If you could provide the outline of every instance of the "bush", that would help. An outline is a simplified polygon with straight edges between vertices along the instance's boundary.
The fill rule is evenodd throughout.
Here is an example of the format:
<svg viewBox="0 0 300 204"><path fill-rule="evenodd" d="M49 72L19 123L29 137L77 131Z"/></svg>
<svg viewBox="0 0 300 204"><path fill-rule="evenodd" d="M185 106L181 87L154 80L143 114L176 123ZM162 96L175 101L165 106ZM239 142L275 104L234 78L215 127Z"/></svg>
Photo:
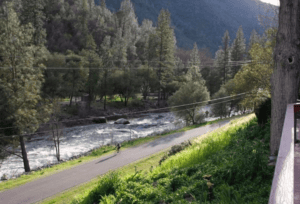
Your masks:
<svg viewBox="0 0 300 204"><path fill-rule="evenodd" d="M264 126L271 117L271 98L268 98L268 99L261 103L255 110L255 114L257 118L258 122L258 123L260 126Z"/></svg>
<svg viewBox="0 0 300 204"><path fill-rule="evenodd" d="M191 145L191 143L189 140L185 142L183 142L179 145L175 145L171 147L171 149L168 153L168 154L163 156L159 162L159 165L170 156L174 155L179 152L183 150L187 147Z"/></svg>
<svg viewBox="0 0 300 204"><path fill-rule="evenodd" d="M67 106L66 108L66 112L69 114L74 115L78 115L79 111L79 108L77 104L74 106L70 106L72 107Z"/></svg>
<svg viewBox="0 0 300 204"><path fill-rule="evenodd" d="M144 106L144 103L140 100L137 98L133 99L129 102L129 103L131 107L140 107Z"/></svg>

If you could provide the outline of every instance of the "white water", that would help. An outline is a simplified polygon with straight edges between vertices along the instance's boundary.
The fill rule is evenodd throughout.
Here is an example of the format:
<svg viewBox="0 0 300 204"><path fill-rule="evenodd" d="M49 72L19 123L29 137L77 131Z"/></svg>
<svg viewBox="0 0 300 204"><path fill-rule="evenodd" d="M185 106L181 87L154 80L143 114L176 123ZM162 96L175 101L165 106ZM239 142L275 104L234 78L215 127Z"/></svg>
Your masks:
<svg viewBox="0 0 300 204"><path fill-rule="evenodd" d="M60 151L61 159L67 160L73 156L76 156L98 147L111 143L120 142L136 138L144 137L177 129L184 127L185 124L183 120L175 117L173 113L150 113L135 119L129 119L130 124L126 125L118 124L114 124L114 121L110 121L106 124L97 124L67 128L64 129L64 136L60 138ZM50 135L49 136L40 140L30 141L26 141L26 147L30 168L35 169L44 165L49 164L57 163L55 152L54 144ZM4 160L0 168L0 178L4 173L9 178L25 173L22 159L14 155L11 155ZM219 118L206 118L206 121L215 120ZM200 111L205 111L210 108L206 107Z"/></svg>

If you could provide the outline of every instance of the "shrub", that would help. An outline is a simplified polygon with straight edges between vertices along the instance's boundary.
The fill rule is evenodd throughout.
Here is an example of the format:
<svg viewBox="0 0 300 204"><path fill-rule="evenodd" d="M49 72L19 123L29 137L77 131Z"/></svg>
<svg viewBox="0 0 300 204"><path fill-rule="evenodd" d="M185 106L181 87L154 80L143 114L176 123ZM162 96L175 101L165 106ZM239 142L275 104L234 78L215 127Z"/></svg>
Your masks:
<svg viewBox="0 0 300 204"><path fill-rule="evenodd" d="M257 118L258 122L258 123L260 126L264 126L271 117L271 98L268 98L268 99L261 103L255 110L255 114Z"/></svg>
<svg viewBox="0 0 300 204"><path fill-rule="evenodd" d="M140 107L144 106L144 103L140 100L137 98L133 99L129 102L129 103L131 107Z"/></svg>
<svg viewBox="0 0 300 204"><path fill-rule="evenodd" d="M192 144L191 143L189 140L185 142L183 142L179 145L175 145L171 147L171 149L168 153L168 154L163 156L159 162L159 165L169 157L176 154L177 153L183 150Z"/></svg>
<svg viewBox="0 0 300 204"><path fill-rule="evenodd" d="M77 104L74 106L68 107L70 106L66 107L66 112L69 114L74 115L78 115L79 111L79 108Z"/></svg>
<svg viewBox="0 0 300 204"><path fill-rule="evenodd" d="M90 201L98 201L104 197L104 196L112 194L113 195L114 195L116 190L119 186L121 183L121 179L119 178L119 174L115 172L111 172L103 177L100 181L98 186L93 190L92 190L86 198L83 203L90 203ZM105 199L109 199L111 198L107 198Z"/></svg>

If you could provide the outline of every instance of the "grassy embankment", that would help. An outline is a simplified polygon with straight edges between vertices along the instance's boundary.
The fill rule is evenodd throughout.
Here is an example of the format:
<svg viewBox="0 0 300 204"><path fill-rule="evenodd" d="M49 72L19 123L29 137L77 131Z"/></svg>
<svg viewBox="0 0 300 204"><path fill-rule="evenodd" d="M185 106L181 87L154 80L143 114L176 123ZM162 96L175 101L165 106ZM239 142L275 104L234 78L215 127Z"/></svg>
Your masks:
<svg viewBox="0 0 300 204"><path fill-rule="evenodd" d="M267 203L269 195L274 171L274 167L267 166L269 149L269 124L263 129L257 126L257 120L251 116L244 119L250 122L242 124L243 121L238 121L228 129L211 133L210 136L203 139L194 141L192 146L168 159L159 166L152 170L150 169L124 176L118 172L113 172L102 177L99 181L98 186L91 191L81 195L74 199L72 203L91 203L95 202L106 203L139 203L245 203ZM210 175L210 179L204 177Z"/></svg>
<svg viewBox="0 0 300 204"><path fill-rule="evenodd" d="M18 178L6 181L0 183L0 192L5 190L14 188L37 179L51 175L59 172L82 164L102 157L112 153L115 151L115 146L103 146L93 151L90 155L81 157L73 160L64 162L48 168L42 170L30 172L28 175L22 175ZM189 130L206 125L215 123L224 120L229 120L227 119L218 120L190 126L177 130L171 131L163 134L142 138L138 138L134 140L122 143L122 149L126 149L132 147L146 143L174 133L183 132ZM240 116L234 116L237 117L242 117Z"/></svg>
<svg viewBox="0 0 300 204"><path fill-rule="evenodd" d="M126 166L117 171L109 173L82 185L73 188L56 196L43 201L42 203L100 203L146 203L255 203L267 203L268 201L274 171L274 167L267 166L269 151L269 146L270 128L269 124L264 128L257 127L257 119L251 114L242 119L238 119L219 129L193 140L192 146L164 161L161 166L157 166L159 161L166 151L161 152ZM211 175L210 179L202 177L206 175Z"/></svg>

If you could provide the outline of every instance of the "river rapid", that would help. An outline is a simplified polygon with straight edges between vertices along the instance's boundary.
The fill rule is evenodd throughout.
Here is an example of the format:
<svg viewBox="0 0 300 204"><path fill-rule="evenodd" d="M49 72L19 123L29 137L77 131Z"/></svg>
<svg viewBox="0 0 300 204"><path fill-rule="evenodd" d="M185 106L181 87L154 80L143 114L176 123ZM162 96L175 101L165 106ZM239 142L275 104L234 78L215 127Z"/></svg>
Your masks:
<svg viewBox="0 0 300 204"><path fill-rule="evenodd" d="M121 124L114 124L114 121L109 121L105 124L95 124L68 128L64 128L64 133L60 140L60 151L61 159L68 160L75 156L80 155L103 145L112 144L125 141L132 139L149 136L171 131L172 130L179 129L185 126L185 122L181 119L177 118L174 114L169 112L170 113L152 113L141 115L139 118L129 119L130 124L125 125ZM50 164L54 164L58 163L55 154L55 147L51 135L48 136L34 139L26 142L26 148L30 166L33 170ZM9 180L10 178L16 177L24 173L24 167L22 159L12 154L3 161L0 167L0 178L5 174ZM204 120L209 121L214 120L219 118L207 118ZM205 106L201 111L209 110L209 106Z"/></svg>

